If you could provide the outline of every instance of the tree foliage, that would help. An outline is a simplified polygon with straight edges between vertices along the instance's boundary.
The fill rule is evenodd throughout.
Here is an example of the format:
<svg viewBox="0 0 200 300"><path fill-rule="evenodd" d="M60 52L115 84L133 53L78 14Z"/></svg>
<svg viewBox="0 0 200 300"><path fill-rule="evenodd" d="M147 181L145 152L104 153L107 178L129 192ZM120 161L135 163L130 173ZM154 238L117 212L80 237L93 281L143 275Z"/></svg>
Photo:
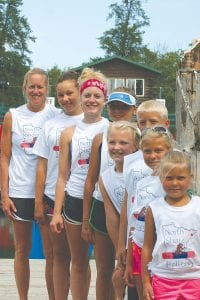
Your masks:
<svg viewBox="0 0 200 300"><path fill-rule="evenodd" d="M55 66L54 66L50 69L48 70L49 84L49 95L56 98L56 84L58 79L62 72L58 67L56 64ZM56 106L58 106L57 99L56 100Z"/></svg>
<svg viewBox="0 0 200 300"><path fill-rule="evenodd" d="M19 55L24 63L30 62L27 56L30 52L28 48L28 44L29 40L34 42L36 38L31 35L31 30L27 20L25 17L20 15L21 12L19 7L23 4L22 0L0 0L0 52L3 53L10 52L14 52Z"/></svg>
<svg viewBox="0 0 200 300"><path fill-rule="evenodd" d="M166 100L167 107L170 112L174 112L175 100L176 71L177 71L179 67L180 57L182 53L181 51L164 51L159 50L151 51L148 46L143 44L144 27L149 25L149 19L142 8L142 0L122 0L120 4L114 3L109 6L110 12L108 15L107 20L114 19L115 23L115 26L109 30L105 31L99 39L101 49L105 50L105 57L107 56L116 55L128 58L144 65L160 70L163 73L159 77L156 86L152 87L154 91L155 98L165 98Z"/></svg>
<svg viewBox="0 0 200 300"><path fill-rule="evenodd" d="M157 81L155 88L155 92L156 98L161 98L166 99L166 105L170 113L175 111L175 99L176 77L176 73L179 68L180 64L180 58L184 52L180 50L174 51L169 51L166 49L162 50L158 50L152 51L146 48L145 51L141 52L139 62L148 66L152 67L161 71L162 72Z"/></svg>
<svg viewBox="0 0 200 300"><path fill-rule="evenodd" d="M0 80L9 82L9 89L5 90L0 90L1 103L2 102L8 103L11 106L16 106L24 102L21 91L21 87L23 80L24 74L30 66L31 62L29 56L30 52L28 48L28 41L35 41L35 37L31 35L31 30L27 20L24 16L21 16L20 6L21 8L22 4L22 0L0 0Z"/></svg>
<svg viewBox="0 0 200 300"><path fill-rule="evenodd" d="M144 32L143 27L149 25L149 19L146 15L141 5L141 0L122 0L122 4L114 3L109 6L110 12L106 20L115 19L115 27L108 30L104 32L102 37L99 38L100 46L106 53L106 55L116 55L132 57L138 57L141 50L144 46L142 42L142 35Z"/></svg>

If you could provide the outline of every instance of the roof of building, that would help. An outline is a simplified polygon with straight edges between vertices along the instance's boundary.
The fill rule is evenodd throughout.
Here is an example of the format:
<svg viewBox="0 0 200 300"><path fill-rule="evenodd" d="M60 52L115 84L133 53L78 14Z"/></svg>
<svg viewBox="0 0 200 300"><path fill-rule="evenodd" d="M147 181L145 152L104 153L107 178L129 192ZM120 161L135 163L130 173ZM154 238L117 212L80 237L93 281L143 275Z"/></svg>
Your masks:
<svg viewBox="0 0 200 300"><path fill-rule="evenodd" d="M141 68L145 69L149 71L154 72L158 74L161 74L161 71L158 70L139 63L132 60L128 58L115 55L114 56L106 57L101 59L94 62L86 63L80 66L74 68L72 69L76 71L81 70L86 67L92 67L99 64L112 60L117 59L128 63Z"/></svg>

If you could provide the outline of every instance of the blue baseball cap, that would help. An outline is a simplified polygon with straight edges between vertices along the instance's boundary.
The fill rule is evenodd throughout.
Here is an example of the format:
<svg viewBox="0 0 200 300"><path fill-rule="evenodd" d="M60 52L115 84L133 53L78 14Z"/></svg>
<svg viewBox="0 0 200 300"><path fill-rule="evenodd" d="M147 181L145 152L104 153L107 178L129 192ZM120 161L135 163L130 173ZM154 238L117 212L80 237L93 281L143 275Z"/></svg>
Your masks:
<svg viewBox="0 0 200 300"><path fill-rule="evenodd" d="M108 104L114 101L118 101L130 106L136 105L136 101L135 97L134 97L131 95L127 93L121 92L115 92L111 93L108 97L107 104Z"/></svg>

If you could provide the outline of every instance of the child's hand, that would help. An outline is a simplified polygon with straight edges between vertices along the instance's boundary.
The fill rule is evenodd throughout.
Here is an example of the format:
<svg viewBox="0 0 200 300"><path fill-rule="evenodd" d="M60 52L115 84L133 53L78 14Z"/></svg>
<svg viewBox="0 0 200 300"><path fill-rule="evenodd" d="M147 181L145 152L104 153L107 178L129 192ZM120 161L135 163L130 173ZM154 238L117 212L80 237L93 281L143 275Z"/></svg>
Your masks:
<svg viewBox="0 0 200 300"><path fill-rule="evenodd" d="M144 300L150 300L154 299L154 296L152 287L150 283L144 283L143 286L143 294Z"/></svg>
<svg viewBox="0 0 200 300"><path fill-rule="evenodd" d="M124 278L126 285L130 286L131 287L135 286L134 285L134 277L133 272L131 264L130 266L126 266L126 268L124 274Z"/></svg>
<svg viewBox="0 0 200 300"><path fill-rule="evenodd" d="M126 263L126 256L127 252L125 247L120 248L122 249L118 248L116 256L118 262L121 267L124 267Z"/></svg>

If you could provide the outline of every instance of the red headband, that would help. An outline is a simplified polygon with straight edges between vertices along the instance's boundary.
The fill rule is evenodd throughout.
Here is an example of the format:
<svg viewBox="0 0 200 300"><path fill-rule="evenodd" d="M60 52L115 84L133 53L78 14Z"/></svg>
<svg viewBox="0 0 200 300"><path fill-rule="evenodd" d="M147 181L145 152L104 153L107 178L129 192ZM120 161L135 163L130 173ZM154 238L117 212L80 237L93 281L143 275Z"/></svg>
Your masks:
<svg viewBox="0 0 200 300"><path fill-rule="evenodd" d="M106 84L105 84L99 80L97 79L90 79L84 82L83 83L80 88L80 94L82 94L85 89L89 87L96 87L100 89L104 94L106 97L107 95L107 89Z"/></svg>

